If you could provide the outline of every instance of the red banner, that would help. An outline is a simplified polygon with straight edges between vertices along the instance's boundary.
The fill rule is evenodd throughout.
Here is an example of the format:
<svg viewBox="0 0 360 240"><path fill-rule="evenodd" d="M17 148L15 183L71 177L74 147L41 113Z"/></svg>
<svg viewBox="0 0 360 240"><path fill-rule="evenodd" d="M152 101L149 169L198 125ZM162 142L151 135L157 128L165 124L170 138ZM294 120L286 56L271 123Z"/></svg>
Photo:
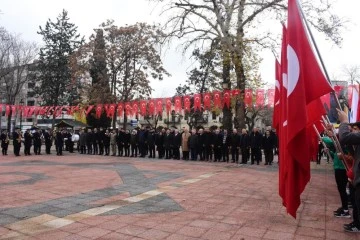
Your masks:
<svg viewBox="0 0 360 240"><path fill-rule="evenodd" d="M257 89L256 92L256 105L257 107L264 106L265 98L264 93L265 93L264 89Z"/></svg>
<svg viewBox="0 0 360 240"><path fill-rule="evenodd" d="M344 86L341 86L338 85L334 86L334 88L335 92L338 97L342 94L342 90L344 89Z"/></svg>
<svg viewBox="0 0 360 240"><path fill-rule="evenodd" d="M240 95L240 89L233 89L231 92L232 97L236 97Z"/></svg>
<svg viewBox="0 0 360 240"><path fill-rule="evenodd" d="M22 111L22 116L25 118L31 117L29 115L28 117L29 111L29 107L28 106L24 106L23 110ZM1 110L1 106L0 108Z"/></svg>
<svg viewBox="0 0 360 240"><path fill-rule="evenodd" d="M140 113L142 116L146 116L146 111L147 101L140 101Z"/></svg>
<svg viewBox="0 0 360 240"><path fill-rule="evenodd" d="M182 97L178 96L174 98L175 104L175 112L179 113L180 112L182 108L182 103L181 98Z"/></svg>
<svg viewBox="0 0 360 240"><path fill-rule="evenodd" d="M131 103L129 102L125 102L124 107L125 113L127 117L133 116L132 115L132 110Z"/></svg>
<svg viewBox="0 0 360 240"><path fill-rule="evenodd" d="M201 94L194 94L194 110L201 110Z"/></svg>
<svg viewBox="0 0 360 240"><path fill-rule="evenodd" d="M96 107L96 118L100 118L102 113L102 106L103 108L102 104L98 104Z"/></svg>
<svg viewBox="0 0 360 240"><path fill-rule="evenodd" d="M230 102L231 94L231 90L225 90L223 96L223 106L227 106L225 107L230 108Z"/></svg>
<svg viewBox="0 0 360 240"><path fill-rule="evenodd" d="M203 95L203 99L204 109L205 109L209 110L211 106L211 94L209 93L204 93Z"/></svg>
<svg viewBox="0 0 360 240"><path fill-rule="evenodd" d="M150 100L148 105L149 115L154 115L155 111L155 101L154 100Z"/></svg>
<svg viewBox="0 0 360 240"><path fill-rule="evenodd" d="M267 93L268 104L266 104L270 107L273 107L274 105L275 93L275 89L269 89L268 88Z"/></svg>
<svg viewBox="0 0 360 240"><path fill-rule="evenodd" d="M160 98L156 100L156 113L158 114L162 114L163 110L163 100L164 99Z"/></svg>
<svg viewBox="0 0 360 240"><path fill-rule="evenodd" d="M214 91L213 93L214 97L213 99L214 103L214 107L222 108L221 107L221 99L220 92L218 91Z"/></svg>
<svg viewBox="0 0 360 240"><path fill-rule="evenodd" d="M132 104L132 115L135 116L138 114L139 110L139 102L137 101L133 101Z"/></svg>
<svg viewBox="0 0 360 240"><path fill-rule="evenodd" d="M245 91L244 102L246 107L250 106L251 104L252 106L252 90L250 89L246 89Z"/></svg>
<svg viewBox="0 0 360 240"><path fill-rule="evenodd" d="M14 105L12 105L11 108L11 115L14 116L15 116L17 107Z"/></svg>
<svg viewBox="0 0 360 240"><path fill-rule="evenodd" d="M5 110L5 115L8 116L10 115L11 109L11 105L6 105Z"/></svg>
<svg viewBox="0 0 360 240"><path fill-rule="evenodd" d="M353 89L355 85L349 85L347 90L347 94L348 98L347 96L348 101L348 105L351 106L352 104L352 99Z"/></svg>
<svg viewBox="0 0 360 240"><path fill-rule="evenodd" d="M167 114L169 114L171 110L172 104L172 98L166 98L166 110Z"/></svg>
<svg viewBox="0 0 360 240"><path fill-rule="evenodd" d="M191 104L190 97L191 96L186 96L182 97L184 98L184 110L186 111L190 111Z"/></svg>
<svg viewBox="0 0 360 240"><path fill-rule="evenodd" d="M117 116L119 116L119 118L123 118L124 116L124 107L123 103L118 103L117 108Z"/></svg>
<svg viewBox="0 0 360 240"><path fill-rule="evenodd" d="M107 114L107 117L112 118L114 116L115 112L116 104L110 104Z"/></svg>

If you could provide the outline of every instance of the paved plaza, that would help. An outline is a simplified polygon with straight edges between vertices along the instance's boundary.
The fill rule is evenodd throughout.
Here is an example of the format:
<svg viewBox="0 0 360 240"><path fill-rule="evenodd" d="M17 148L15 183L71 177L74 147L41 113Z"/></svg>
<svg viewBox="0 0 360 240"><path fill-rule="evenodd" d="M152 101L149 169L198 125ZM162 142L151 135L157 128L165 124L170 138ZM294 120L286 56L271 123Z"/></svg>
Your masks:
<svg viewBox="0 0 360 240"><path fill-rule="evenodd" d="M47 155L14 157L11 151L8 157L0 156L0 239L42 239L46 240L67 239L149 239L186 240L205 239L209 240L294 239L360 239L360 234L344 233L342 225L352 220L334 218L333 213L340 205L331 164L312 165L312 179L302 197L302 203L296 220L286 214L278 194L278 169L277 164L271 166L241 165L225 163L191 162L179 160L165 160L141 158L127 158L72 154L65 152L65 156Z"/></svg>

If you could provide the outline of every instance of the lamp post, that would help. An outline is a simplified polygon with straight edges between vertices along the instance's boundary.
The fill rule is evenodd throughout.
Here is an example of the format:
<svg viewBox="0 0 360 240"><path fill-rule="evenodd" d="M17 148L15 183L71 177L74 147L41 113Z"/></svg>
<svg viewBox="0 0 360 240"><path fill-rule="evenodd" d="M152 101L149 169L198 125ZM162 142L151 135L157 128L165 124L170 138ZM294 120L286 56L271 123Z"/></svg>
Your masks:
<svg viewBox="0 0 360 240"><path fill-rule="evenodd" d="M22 131L22 111L20 111L20 131ZM22 99L21 99L19 105L20 103L20 105L22 108L24 104L24 100Z"/></svg>

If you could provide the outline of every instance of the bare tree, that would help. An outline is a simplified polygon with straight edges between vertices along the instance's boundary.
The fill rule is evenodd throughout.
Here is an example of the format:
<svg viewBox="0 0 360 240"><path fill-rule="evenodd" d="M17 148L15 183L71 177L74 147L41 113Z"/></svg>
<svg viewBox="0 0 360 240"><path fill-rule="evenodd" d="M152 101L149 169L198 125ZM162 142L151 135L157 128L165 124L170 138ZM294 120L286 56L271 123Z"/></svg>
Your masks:
<svg viewBox="0 0 360 240"><path fill-rule="evenodd" d="M344 66L343 67L343 72L345 76L346 80L352 84L354 84L354 82L358 82L359 84L360 78L360 66L358 65L346 65Z"/></svg>
<svg viewBox="0 0 360 240"><path fill-rule="evenodd" d="M277 44L275 37L271 30L265 31L258 31L265 21L273 20L285 21L286 0L173 0L167 1L159 0L151 0L158 2L164 2L163 14L170 13L168 20L165 25L170 37L175 37L182 40L185 51L193 45L199 45L208 47L214 39L218 40L223 52L224 67L227 67L230 58L236 73L236 87L244 90L247 83L244 66L244 60L249 50L254 48L250 46L256 46L264 48L274 48ZM313 3L315 1L305 0L302 5L310 21L318 30L323 32L337 44L341 43L341 36L339 30L343 25L343 21L329 12L331 5L327 2ZM239 128L245 126L245 108L243 102L244 95L242 94L236 107L236 116ZM227 74L223 73L223 81L227 81Z"/></svg>
<svg viewBox="0 0 360 240"><path fill-rule="evenodd" d="M38 47L36 43L24 41L18 35L12 34L3 29L0 34L1 34L0 49L0 84L1 91L4 97L7 104L14 105L19 99L24 84L28 82L30 74L28 74L29 69L36 57L38 52ZM8 115L8 129L10 129L11 115Z"/></svg>

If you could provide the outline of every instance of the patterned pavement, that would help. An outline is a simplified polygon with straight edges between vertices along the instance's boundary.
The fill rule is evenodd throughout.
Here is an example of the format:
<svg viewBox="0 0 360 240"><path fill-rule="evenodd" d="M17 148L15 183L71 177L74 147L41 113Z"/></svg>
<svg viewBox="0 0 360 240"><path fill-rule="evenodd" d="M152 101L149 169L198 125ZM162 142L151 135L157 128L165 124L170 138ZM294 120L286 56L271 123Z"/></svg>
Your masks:
<svg viewBox="0 0 360 240"><path fill-rule="evenodd" d="M273 239L360 239L360 234L343 233L342 225L351 220L334 218L332 212L339 207L339 198L334 179L334 175L330 164L312 165L312 179L302 197L302 202L296 221L286 214L278 194L277 164L271 166L241 165L222 163L192 162L169 160L112 157L73 154L65 152L65 156L46 155L13 157L12 153L5 157L0 155L0 239L150 239L186 240L199 239L213 240Z"/></svg>

